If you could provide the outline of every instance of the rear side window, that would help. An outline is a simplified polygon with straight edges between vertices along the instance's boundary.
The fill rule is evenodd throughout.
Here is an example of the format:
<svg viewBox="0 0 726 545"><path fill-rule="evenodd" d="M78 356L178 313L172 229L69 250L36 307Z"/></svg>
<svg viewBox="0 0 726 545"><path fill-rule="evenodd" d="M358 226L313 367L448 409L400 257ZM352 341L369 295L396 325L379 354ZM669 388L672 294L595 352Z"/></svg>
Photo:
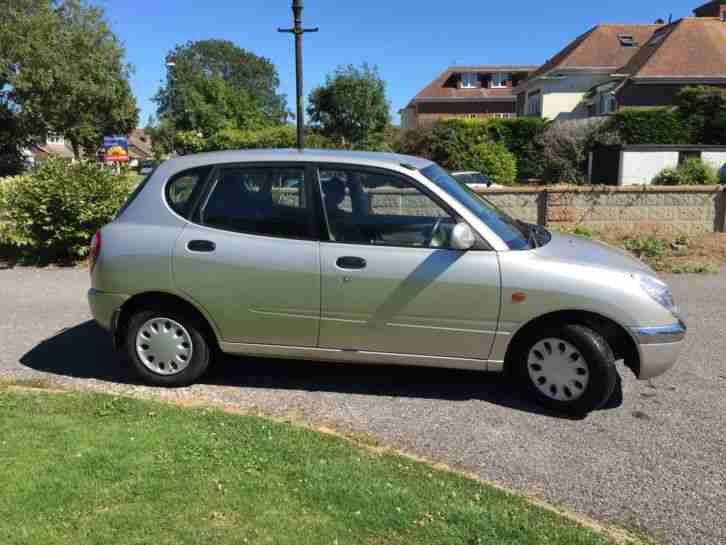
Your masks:
<svg viewBox="0 0 726 545"><path fill-rule="evenodd" d="M168 205L178 214L186 218L194 199L200 190L203 183L210 172L212 167L203 167L178 173L167 183L165 192Z"/></svg>
<svg viewBox="0 0 726 545"><path fill-rule="evenodd" d="M217 180L201 213L201 221L204 225L235 232L259 235L301 239L312 239L312 210L309 197L306 189L304 168L252 167L244 168L230 167L221 169Z"/></svg>

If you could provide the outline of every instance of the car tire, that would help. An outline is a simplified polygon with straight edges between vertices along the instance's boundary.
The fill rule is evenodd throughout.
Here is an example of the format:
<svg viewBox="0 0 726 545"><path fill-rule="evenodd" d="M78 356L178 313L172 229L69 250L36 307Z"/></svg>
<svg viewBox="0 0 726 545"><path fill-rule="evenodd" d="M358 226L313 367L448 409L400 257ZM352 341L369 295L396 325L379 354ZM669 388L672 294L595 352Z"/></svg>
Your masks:
<svg viewBox="0 0 726 545"><path fill-rule="evenodd" d="M604 406L613 394L618 378L613 351L605 339L595 331L585 326L569 324L531 332L519 341L511 360L515 377L526 393L541 405L557 412L577 416L585 415Z"/></svg>
<svg viewBox="0 0 726 545"><path fill-rule="evenodd" d="M131 316L125 329L124 350L131 367L143 382L151 386L172 387L181 387L193 384L206 372L211 362L212 352L203 324L195 317L181 310L160 308L156 309L143 309L136 312Z"/></svg>

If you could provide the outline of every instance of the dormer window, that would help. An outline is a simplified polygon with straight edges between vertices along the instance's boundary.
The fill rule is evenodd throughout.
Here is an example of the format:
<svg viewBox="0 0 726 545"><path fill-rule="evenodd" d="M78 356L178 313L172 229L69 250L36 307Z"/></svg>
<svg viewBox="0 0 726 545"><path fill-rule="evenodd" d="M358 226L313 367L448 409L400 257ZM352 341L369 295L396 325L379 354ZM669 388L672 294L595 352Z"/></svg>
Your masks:
<svg viewBox="0 0 726 545"><path fill-rule="evenodd" d="M634 36L630 35L623 34L619 34L618 37L620 44L624 47L634 47L638 46L638 44L635 40Z"/></svg>
<svg viewBox="0 0 726 545"><path fill-rule="evenodd" d="M507 81L511 81L511 75L507 73L493 73L491 80L491 88L505 88L507 85Z"/></svg>
<svg viewBox="0 0 726 545"><path fill-rule="evenodd" d="M478 87L478 73L463 73L461 77L461 81L460 86L463 89L474 89Z"/></svg>

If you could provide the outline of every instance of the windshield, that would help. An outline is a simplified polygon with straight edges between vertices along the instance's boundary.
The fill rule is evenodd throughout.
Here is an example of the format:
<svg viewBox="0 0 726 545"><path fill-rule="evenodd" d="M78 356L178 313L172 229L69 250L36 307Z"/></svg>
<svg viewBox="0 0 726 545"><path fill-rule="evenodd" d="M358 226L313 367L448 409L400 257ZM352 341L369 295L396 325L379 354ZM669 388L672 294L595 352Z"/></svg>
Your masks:
<svg viewBox="0 0 726 545"><path fill-rule="evenodd" d="M511 250L525 250L530 248L530 229L528 225L512 218L491 202L476 193L466 185L458 181L437 165L434 164L421 170L422 174L455 198L483 222L505 242Z"/></svg>

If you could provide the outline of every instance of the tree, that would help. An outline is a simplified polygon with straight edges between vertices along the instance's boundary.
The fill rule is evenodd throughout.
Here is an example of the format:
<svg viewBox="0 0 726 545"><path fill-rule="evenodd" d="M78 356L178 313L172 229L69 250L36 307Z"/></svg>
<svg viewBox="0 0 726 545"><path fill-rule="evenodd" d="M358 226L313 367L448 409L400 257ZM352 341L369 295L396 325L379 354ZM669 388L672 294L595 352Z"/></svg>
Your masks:
<svg viewBox="0 0 726 545"><path fill-rule="evenodd" d="M345 146L358 147L374 147L383 140L384 132L390 121L390 110L385 93L385 83L381 78L376 68L372 68L365 64L360 69L353 66L339 67L332 76L327 77L325 85L314 88L309 97L309 105L307 110L312 126L323 135L337 140Z"/></svg>
<svg viewBox="0 0 726 545"><path fill-rule="evenodd" d="M160 125L170 127L175 131L193 131L208 136L225 129L236 129L245 130L282 124L288 115L285 96L277 93L279 78L274 65L268 60L238 47L231 42L220 40L205 40L179 45L166 56L168 69L167 81L154 98Z"/></svg>
<svg viewBox="0 0 726 545"><path fill-rule="evenodd" d="M0 92L0 102L22 120L19 124L33 131L53 131L66 136L77 158L84 149L92 155L98 149L105 134L129 134L138 124L138 110L128 82L131 67L124 63L124 49L105 21L103 9L89 6L80 0L15 0L4 7L3 17L0 21L0 82L5 84Z"/></svg>
<svg viewBox="0 0 726 545"><path fill-rule="evenodd" d="M696 86L692 87L686 87L679 92L676 98L676 104L678 108L678 113L688 127L690 134L690 143L699 144L720 145L726 143L726 91L717 87L703 86Z"/></svg>

